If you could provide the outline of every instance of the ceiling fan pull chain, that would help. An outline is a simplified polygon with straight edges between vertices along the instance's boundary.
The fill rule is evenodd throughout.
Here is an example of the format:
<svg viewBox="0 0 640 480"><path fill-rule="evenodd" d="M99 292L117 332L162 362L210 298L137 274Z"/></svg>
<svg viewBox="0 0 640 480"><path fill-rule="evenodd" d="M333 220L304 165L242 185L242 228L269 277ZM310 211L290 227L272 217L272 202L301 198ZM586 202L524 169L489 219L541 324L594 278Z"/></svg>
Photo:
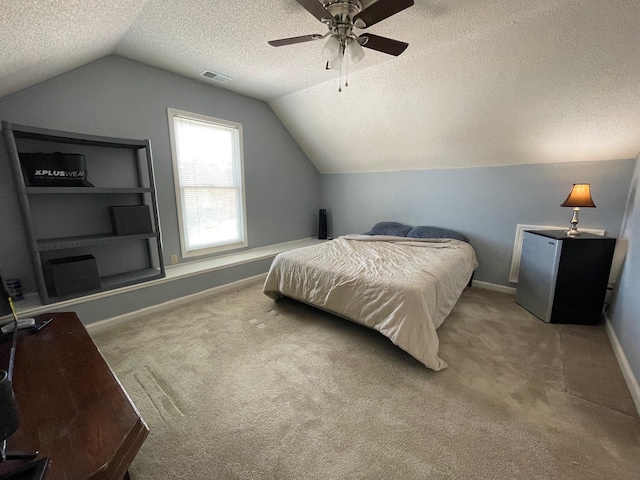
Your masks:
<svg viewBox="0 0 640 480"><path fill-rule="evenodd" d="M339 92L342 92L342 76L343 64L344 56L343 51L341 48L339 55L339 71L340 69L339 78Z"/></svg>
<svg viewBox="0 0 640 480"><path fill-rule="evenodd" d="M348 55L345 55L346 60L345 61L345 87L347 87L349 86L348 81L348 72L349 60Z"/></svg>

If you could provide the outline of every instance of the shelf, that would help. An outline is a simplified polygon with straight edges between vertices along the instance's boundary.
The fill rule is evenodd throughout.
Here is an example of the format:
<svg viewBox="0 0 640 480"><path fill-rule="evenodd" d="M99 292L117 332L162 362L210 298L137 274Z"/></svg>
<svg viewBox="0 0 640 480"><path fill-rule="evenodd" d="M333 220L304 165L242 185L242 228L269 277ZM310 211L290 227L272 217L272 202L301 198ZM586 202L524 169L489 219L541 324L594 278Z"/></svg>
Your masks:
<svg viewBox="0 0 640 480"><path fill-rule="evenodd" d="M91 187L25 187L26 194L132 194L151 193L153 189L149 188L140 187L126 188L113 188Z"/></svg>
<svg viewBox="0 0 640 480"><path fill-rule="evenodd" d="M101 277L101 288L62 296L55 296L49 297L49 303L53 303L60 302L89 295L124 287L162 278L165 276L160 270L153 268L146 269L109 276Z"/></svg>
<svg viewBox="0 0 640 480"><path fill-rule="evenodd" d="M101 278L102 287L102 291L104 291L140 283L156 279L163 278L165 275L160 270L153 268L149 268L147 269L109 276Z"/></svg>
<svg viewBox="0 0 640 480"><path fill-rule="evenodd" d="M117 148L140 149L149 146L148 140L136 140L106 137L78 133L66 132L62 132L43 128L20 125L2 121L3 129L12 130L15 138L33 139L60 143L77 144L113 148Z"/></svg>
<svg viewBox="0 0 640 480"><path fill-rule="evenodd" d="M101 245L113 243L134 241L152 238L157 238L159 234L156 232L143 234L122 236L111 234L92 235L40 240L37 243L39 252L50 251L72 248L85 247L95 245Z"/></svg>

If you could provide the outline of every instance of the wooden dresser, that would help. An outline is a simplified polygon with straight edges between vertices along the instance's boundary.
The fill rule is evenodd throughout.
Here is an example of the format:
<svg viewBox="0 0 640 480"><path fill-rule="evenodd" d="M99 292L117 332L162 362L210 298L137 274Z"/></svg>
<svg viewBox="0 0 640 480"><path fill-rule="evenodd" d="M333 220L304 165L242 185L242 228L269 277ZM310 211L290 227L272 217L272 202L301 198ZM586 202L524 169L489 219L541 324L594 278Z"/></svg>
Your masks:
<svg viewBox="0 0 640 480"><path fill-rule="evenodd" d="M104 359L75 313L55 313L35 317L38 323L53 317L53 321L37 332L26 330L20 332L16 352L13 385L21 420L20 428L8 440L8 450L39 451L38 457L49 457L50 462L44 478L48 480L63 480L100 479L119 480L128 476L127 470L148 434L148 427ZM6 337L0 345L0 368L6 368L11 343ZM8 472L20 465L23 461L15 460L0 464L0 473Z"/></svg>

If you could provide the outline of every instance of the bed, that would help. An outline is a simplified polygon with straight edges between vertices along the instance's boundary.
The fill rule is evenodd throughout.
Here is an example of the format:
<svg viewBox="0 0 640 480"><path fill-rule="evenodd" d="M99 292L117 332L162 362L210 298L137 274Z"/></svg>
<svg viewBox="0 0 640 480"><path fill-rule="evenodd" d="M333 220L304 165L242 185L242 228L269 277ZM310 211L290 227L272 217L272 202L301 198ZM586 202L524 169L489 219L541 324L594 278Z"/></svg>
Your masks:
<svg viewBox="0 0 640 480"><path fill-rule="evenodd" d="M285 296L314 306L376 330L428 367L437 371L446 368L447 364L438 356L439 342L436 330L450 313L478 265L474 249L460 233L433 227L376 228L383 224L403 225L392 222L382 222L365 234L346 235L323 243L278 254L272 263L263 288L264 293L276 301Z"/></svg>

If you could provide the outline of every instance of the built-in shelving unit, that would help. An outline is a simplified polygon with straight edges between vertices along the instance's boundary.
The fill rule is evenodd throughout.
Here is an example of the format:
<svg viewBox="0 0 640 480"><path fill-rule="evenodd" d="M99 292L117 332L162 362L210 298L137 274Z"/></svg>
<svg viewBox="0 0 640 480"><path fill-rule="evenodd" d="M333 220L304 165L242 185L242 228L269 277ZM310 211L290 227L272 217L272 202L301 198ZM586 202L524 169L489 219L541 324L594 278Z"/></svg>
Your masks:
<svg viewBox="0 0 640 480"><path fill-rule="evenodd" d="M158 279L165 276L150 141L114 138L58 131L1 122L12 167L35 276L42 304L49 304ZM32 153L51 153L57 152L84 155L89 180L94 186L83 187L69 186L30 186L25 177L21 155ZM80 255L92 255L95 259L100 277L100 288L58 296L45 276L45 269L49 261ZM115 235L109 211L110 206L134 206L148 205L153 231L131 235Z"/></svg>

